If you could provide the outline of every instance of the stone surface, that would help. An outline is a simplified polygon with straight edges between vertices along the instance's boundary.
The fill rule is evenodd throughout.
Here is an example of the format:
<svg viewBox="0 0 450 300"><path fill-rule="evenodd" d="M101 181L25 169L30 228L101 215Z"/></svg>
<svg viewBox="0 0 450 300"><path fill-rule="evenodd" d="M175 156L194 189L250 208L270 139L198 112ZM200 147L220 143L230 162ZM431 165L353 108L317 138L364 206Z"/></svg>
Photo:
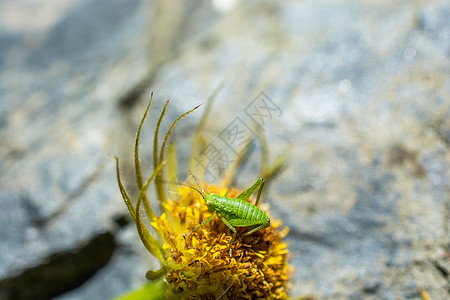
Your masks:
<svg viewBox="0 0 450 300"><path fill-rule="evenodd" d="M294 274L292 295L314 294L321 299L420 299L420 291L426 291L433 300L449 297L450 249L449 147L450 135L450 6L447 1L410 2L368 1L293 1L278 3L263 1L239 2L230 9L217 3L162 1L114 1L68 1L58 6L44 2L30 6L7 2L0 4L0 98L0 172L0 235L0 288L41 266L55 254L80 253L89 243L105 235L113 237L109 252L104 253L105 267L95 266L83 282L68 284L66 289L77 287L59 299L108 299L144 281L141 248L131 226L121 227L113 220L126 213L116 186L112 154L121 154L124 172L131 174L130 158L135 130L150 90L155 90L154 109L144 132L143 153L149 159L156 113L167 99L172 99L163 128L179 114L206 100L221 81L224 85L215 102L208 127L208 137L233 159L233 153L222 139L236 117L252 129L262 120L272 155L288 150L288 164L266 191L264 201L271 203L273 216L283 219L290 228L289 240ZM201 114L197 112L182 121L177 129L184 170L189 149L189 137ZM259 161L258 146L254 149L236 181L240 187L248 186L257 175ZM260 107L261 119L252 114L262 91L277 105L272 112ZM23 20L34 15L36 27ZM109 282L117 282L116 289L107 286Z"/></svg>
<svg viewBox="0 0 450 300"><path fill-rule="evenodd" d="M149 67L149 53L146 47L150 7L147 1L75 1L56 4L52 1L19 3L10 1L1 4L0 108L1 169L0 198L1 224L0 299L47 299L80 285L111 260L118 271L121 264L113 261L125 257L112 254L118 251L116 236L120 230L114 220L118 217L126 214L115 183L114 152L114 134L123 125L110 120L120 120L117 110L117 102L145 77ZM109 290L98 288L96 299L107 299L127 291L131 285L115 285ZM124 268L120 272L133 278L133 268ZM131 243L139 244L136 237ZM45 19L46 24L41 24L40 19ZM40 25L31 26L35 20ZM22 19L29 17L28 22Z"/></svg>

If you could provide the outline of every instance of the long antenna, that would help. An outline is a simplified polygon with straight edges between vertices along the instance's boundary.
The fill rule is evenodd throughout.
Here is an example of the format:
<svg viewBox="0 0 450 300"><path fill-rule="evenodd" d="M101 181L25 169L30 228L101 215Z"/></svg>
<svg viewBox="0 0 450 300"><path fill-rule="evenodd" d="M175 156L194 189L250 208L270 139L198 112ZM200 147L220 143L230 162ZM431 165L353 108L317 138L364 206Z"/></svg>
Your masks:
<svg viewBox="0 0 450 300"><path fill-rule="evenodd" d="M196 183L200 189L203 193L204 194L205 194L204 190L202 188L196 178L190 170L189 171L190 173L194 179Z"/></svg>
<svg viewBox="0 0 450 300"><path fill-rule="evenodd" d="M196 188L187 184L183 183L176 183L187 187L188 187L198 192L202 197L206 202L206 200L204 194L199 190Z"/></svg>
<svg viewBox="0 0 450 300"><path fill-rule="evenodd" d="M181 182L172 182L164 180L162 181L169 184L182 185L190 188L198 192L206 202L205 194L206 194L202 188L199 184L197 180L193 174L191 172L191 174L193 177L198 186L199 186L200 190L188 184Z"/></svg>

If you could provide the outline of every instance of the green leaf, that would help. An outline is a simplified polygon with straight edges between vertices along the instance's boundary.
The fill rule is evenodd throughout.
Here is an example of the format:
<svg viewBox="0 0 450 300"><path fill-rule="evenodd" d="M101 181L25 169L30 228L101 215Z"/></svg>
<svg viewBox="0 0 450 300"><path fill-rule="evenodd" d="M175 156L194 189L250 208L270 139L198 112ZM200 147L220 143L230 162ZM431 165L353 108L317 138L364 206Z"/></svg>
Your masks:
<svg viewBox="0 0 450 300"><path fill-rule="evenodd" d="M153 96L153 92L152 91L150 99L144 114L140 122L136 136L135 143L135 149L134 153L135 167L136 178L139 189L142 189L143 183L142 175L141 171L141 167L139 159L139 152L140 136L143 125L146 118L148 114L151 104ZM145 209L147 213L151 220L155 219L155 215L150 205L146 194L144 194L143 197L143 201ZM156 163L155 166L157 165Z"/></svg>
<svg viewBox="0 0 450 300"><path fill-rule="evenodd" d="M163 168L166 162L167 161L163 161L154 171L150 178L148 179L142 187L139 193L138 198L136 205L136 224L138 233L144 245L151 254L157 258L164 264L166 258L165 256L165 252L162 248L160 244L148 231L142 221L140 217L140 207L143 196L146 192L151 182L154 178Z"/></svg>
<svg viewBox="0 0 450 300"><path fill-rule="evenodd" d="M160 151L160 156L158 162L159 164L162 160L163 162L164 156L165 146L170 135L170 134L177 123L179 121L187 115L194 111L201 106L199 105L179 116L171 125L167 131L162 143L162 145ZM163 182L164 177L163 173L163 169L159 174L156 175L156 179L155 179L157 191L158 199L160 203L161 210L164 211L164 209L163 205L166 201L166 196L164 187ZM157 128L159 131L159 126L160 120L158 120ZM162 114L160 119L162 119L162 116L165 110L165 106Z"/></svg>
<svg viewBox="0 0 450 300"><path fill-rule="evenodd" d="M114 300L161 300L165 299L166 286L163 280L159 280L157 281L151 282L141 287L126 294L113 299Z"/></svg>

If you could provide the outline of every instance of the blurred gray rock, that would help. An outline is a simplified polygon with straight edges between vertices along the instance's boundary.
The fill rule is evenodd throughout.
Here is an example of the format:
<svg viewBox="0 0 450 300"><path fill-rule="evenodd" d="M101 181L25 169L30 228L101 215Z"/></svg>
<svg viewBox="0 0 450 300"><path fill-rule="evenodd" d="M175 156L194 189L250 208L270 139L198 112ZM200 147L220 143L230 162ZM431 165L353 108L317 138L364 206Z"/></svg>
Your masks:
<svg viewBox="0 0 450 300"><path fill-rule="evenodd" d="M208 127L208 137L233 159L233 151L222 135L237 118L252 129L261 121L273 156L287 149L289 158L286 167L266 191L264 201L271 204L273 217L282 219L290 229L291 262L296 267L292 295L313 294L322 299L420 299L420 291L426 291L433 300L449 298L450 204L449 194L450 86L450 4L446 1L411 2L335 1L308 1L273 3L268 1L239 2L229 10L216 3L116 0L89 2L41 3L34 7L8 2L0 4L0 155L0 234L0 298L7 299L8 292L27 282L35 282L36 298L44 299L58 295L60 299L107 299L139 285L147 268L141 261L146 257L131 226L118 226L126 212L116 185L112 154L120 154L126 181L132 183L131 154L135 130L151 90L155 90L154 109L145 129L142 144L144 157L151 158L152 127L165 99L171 99L164 127L179 114L206 100L220 82L225 83L214 105ZM51 294L39 294L39 271L51 269L57 278L63 278L62 262L82 266L89 261L95 261L91 268L74 268L73 275L62 283L50 278ZM200 111L184 119L175 132L181 143L182 170L186 168L191 130L201 115ZM259 162L258 143L236 181L238 186L247 187L257 176ZM254 115L262 91L281 110L281 114L259 107L260 116ZM92 249L104 249L95 258Z"/></svg>
<svg viewBox="0 0 450 300"><path fill-rule="evenodd" d="M142 268L138 262L127 264L128 256L116 254L121 252L117 236L122 231L116 221L127 215L116 186L113 154L117 153L112 141L123 125L117 110L117 101L143 80L149 71L149 56L147 35L151 18L149 2L143 1L69 1L57 4L52 1L34 2L1 2L0 57L0 137L1 169L0 196L0 299L48 299L82 284L106 264L115 266L111 273L120 273L123 278L136 279L137 270L143 283ZM106 290L100 283L96 290L96 299L107 299L125 292L132 286L129 280L120 285L113 285ZM140 245L135 235L127 244ZM139 255L135 249L131 257Z"/></svg>

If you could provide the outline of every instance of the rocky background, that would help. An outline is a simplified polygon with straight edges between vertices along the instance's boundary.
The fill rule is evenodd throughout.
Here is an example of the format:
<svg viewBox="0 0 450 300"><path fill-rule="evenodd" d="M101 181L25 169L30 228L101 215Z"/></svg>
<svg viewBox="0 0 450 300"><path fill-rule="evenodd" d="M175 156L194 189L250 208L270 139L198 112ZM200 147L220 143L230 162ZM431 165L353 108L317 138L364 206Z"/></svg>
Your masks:
<svg viewBox="0 0 450 300"><path fill-rule="evenodd" d="M117 188L113 155L118 155L132 191L132 153L134 133L151 91L155 92L153 112L143 134L143 154L150 159L153 126L158 112L166 99L171 99L166 122L199 103L204 103L220 83L224 84L214 104L208 127L212 139L220 142L221 133L237 117L250 127L262 119L251 120L250 110L262 91L276 106L266 111L264 127L272 156L287 152L287 165L266 191L264 201L271 204L273 217L282 218L290 228L291 263L295 266L292 295L313 295L320 299L420 299L423 291L433 299L450 298L450 199L449 195L450 87L450 1L237 1L188 1L101 0L97 1L3 0L0 6L0 299L110 299L142 284L146 270L156 266L139 242ZM180 122L176 136L181 142L180 158L188 157L190 135L202 112L197 112ZM250 185L258 172L259 153L254 150L236 182L241 188Z"/></svg>

